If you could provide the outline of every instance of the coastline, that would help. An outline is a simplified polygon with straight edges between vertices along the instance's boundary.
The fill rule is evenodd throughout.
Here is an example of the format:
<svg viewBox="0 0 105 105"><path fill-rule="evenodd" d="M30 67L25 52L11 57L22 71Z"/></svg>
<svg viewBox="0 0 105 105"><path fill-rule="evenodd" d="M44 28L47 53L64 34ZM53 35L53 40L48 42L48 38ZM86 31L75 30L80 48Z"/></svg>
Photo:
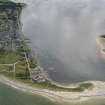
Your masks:
<svg viewBox="0 0 105 105"><path fill-rule="evenodd" d="M105 82L97 81L88 81L94 84L94 88L91 90L86 90L82 92L65 92L53 91L46 89L42 89L34 87L31 86L31 85L17 81L18 80L13 80L9 78L2 75L0 75L0 82L7 85L12 87L13 88L17 89L24 92L28 92L34 94L43 96L53 101L60 102L79 102L86 101L93 98L105 98L105 90L104 92L105 86Z"/></svg>
<svg viewBox="0 0 105 105"><path fill-rule="evenodd" d="M102 55L103 58L105 58L105 51L102 50L105 49L105 38L102 37L104 36L98 36L97 38L96 36L96 41L97 43L100 47L100 51Z"/></svg>
<svg viewBox="0 0 105 105"><path fill-rule="evenodd" d="M16 44L18 43L18 46L16 45L13 49L13 46L10 46L10 50L13 52L7 52L9 51L7 50L2 51L1 56L2 54L3 61L1 58L1 64L0 62L1 68L1 72L7 73L12 75L12 77L16 77L24 78L28 81L29 79L40 83L40 82L44 82L44 81L48 80L48 79L41 68L40 67L37 63L33 61L33 57L31 54L30 48L27 46L26 41L27 40L23 39L20 38L19 42L13 44ZM76 92L78 91L72 92L64 91L62 89L66 88L67 90L66 86L62 87L58 83L57 86L53 84L55 86L58 88L60 88L62 91L56 90L50 90L48 86L48 89L40 88L36 87L31 84L25 83L12 78L12 79L8 77L1 75L0 76L0 82L9 86L20 91L27 92L34 94L37 94L45 97L53 101L60 102L67 102L65 103L74 102L79 102L88 100L94 98L101 98L105 97L104 88L105 90L105 82L97 81L86 81L83 83L88 82L89 82L93 84L94 86L94 88L90 89L86 89L84 90L82 86L82 88L79 88L85 91ZM78 88L75 86L79 86L79 83L75 84L73 84L68 87L70 88ZM18 31L22 32L19 30L18 29L19 27L15 27L16 29L14 29L14 27L13 25L13 30L17 31L16 32L14 31L14 36L18 30ZM20 19L18 18L15 18L19 21L16 24L20 22ZM14 48L17 52L18 51L18 53L14 52ZM14 45L12 44L14 43L10 43L10 45ZM5 49L8 47L6 45L6 47ZM21 7L18 5L17 5L17 6ZM18 11L19 13L21 12L19 11ZM51 86L53 85L51 84L50 84ZM10 68L12 67L13 69ZM22 3L21 5L23 5ZM15 15L14 13L13 15ZM18 15L16 16L18 17ZM21 47L20 45L21 43ZM16 48L18 47L18 49ZM10 54L12 53L12 55ZM3 72L2 70L3 68ZM5 52L7 53L4 53ZM14 59L11 59L12 58ZM7 66L9 67L6 67ZM38 75L35 75L36 74ZM31 79L30 78L31 76Z"/></svg>

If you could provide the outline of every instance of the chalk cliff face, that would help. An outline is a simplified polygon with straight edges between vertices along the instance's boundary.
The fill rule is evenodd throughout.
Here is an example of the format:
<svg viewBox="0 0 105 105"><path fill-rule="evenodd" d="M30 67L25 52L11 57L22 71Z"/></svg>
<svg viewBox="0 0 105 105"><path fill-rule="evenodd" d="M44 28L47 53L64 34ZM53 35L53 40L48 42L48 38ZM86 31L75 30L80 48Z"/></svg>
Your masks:
<svg viewBox="0 0 105 105"><path fill-rule="evenodd" d="M6 2L0 1L0 48L11 49L15 49L19 47L21 45L19 45L21 41L21 38L20 38L22 34L21 27L20 16L22 9L25 5L25 4L10 2L11 1Z"/></svg>

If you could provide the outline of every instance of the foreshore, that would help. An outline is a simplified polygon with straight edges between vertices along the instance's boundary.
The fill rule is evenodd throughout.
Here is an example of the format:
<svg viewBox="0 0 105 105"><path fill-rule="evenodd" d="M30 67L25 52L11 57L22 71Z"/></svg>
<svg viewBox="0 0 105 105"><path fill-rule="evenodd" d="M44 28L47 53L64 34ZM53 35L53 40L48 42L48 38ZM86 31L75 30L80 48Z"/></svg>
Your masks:
<svg viewBox="0 0 105 105"><path fill-rule="evenodd" d="M14 80L11 79L2 75L0 75L0 82L7 85L19 90L25 92L27 92L40 95L50 99L50 100L60 102L77 102L86 101L93 98L105 98L105 82L97 81L88 81L92 83L93 83L94 87L92 90L86 90L82 92L73 92L53 91L46 89L42 89L34 87L31 86L31 85L24 83Z"/></svg>

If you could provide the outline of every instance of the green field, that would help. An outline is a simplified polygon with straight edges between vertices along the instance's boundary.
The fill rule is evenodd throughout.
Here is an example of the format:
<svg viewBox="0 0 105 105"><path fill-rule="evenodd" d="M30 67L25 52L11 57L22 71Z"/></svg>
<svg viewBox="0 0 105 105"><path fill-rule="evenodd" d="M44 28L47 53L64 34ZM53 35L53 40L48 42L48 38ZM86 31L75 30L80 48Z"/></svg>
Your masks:
<svg viewBox="0 0 105 105"><path fill-rule="evenodd" d="M12 64L20 60L21 57L18 52L12 51L0 50L0 64Z"/></svg>

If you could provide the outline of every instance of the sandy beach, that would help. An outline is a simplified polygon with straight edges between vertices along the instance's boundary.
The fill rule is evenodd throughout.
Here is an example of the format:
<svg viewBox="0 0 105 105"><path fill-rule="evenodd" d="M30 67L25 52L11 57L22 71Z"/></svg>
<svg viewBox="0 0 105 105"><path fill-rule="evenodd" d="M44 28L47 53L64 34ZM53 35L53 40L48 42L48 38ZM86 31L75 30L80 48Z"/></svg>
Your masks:
<svg viewBox="0 0 105 105"><path fill-rule="evenodd" d="M94 88L91 90L86 90L82 92L63 92L62 90L62 92L47 90L49 89L41 89L33 87L28 84L23 83L15 80L12 80L2 75L0 75L0 82L10 86L21 91L25 92L29 92L35 94L36 94L49 98L51 100L61 102L79 102L88 100L94 98L104 98L105 96L105 82L97 81L87 81L92 83L94 84Z"/></svg>

